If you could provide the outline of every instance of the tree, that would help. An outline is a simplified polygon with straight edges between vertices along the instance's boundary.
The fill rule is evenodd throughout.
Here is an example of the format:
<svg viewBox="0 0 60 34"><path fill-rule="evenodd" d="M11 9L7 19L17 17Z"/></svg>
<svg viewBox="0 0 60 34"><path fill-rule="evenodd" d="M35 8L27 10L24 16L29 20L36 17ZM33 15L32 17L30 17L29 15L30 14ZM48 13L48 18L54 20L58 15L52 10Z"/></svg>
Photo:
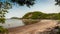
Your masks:
<svg viewBox="0 0 60 34"><path fill-rule="evenodd" d="M21 19L18 17L12 17L9 19Z"/></svg>
<svg viewBox="0 0 60 34"><path fill-rule="evenodd" d="M11 0L11 2L19 4L20 6L27 5L25 6L29 7L35 4L35 1L34 3L35 0Z"/></svg>
<svg viewBox="0 0 60 34"><path fill-rule="evenodd" d="M8 8L9 10L12 6L11 3L12 2L12 3L16 3L20 5L21 6L27 5L25 6L29 7L32 6L36 3L34 1L36 0L7 0L3 2L0 2L0 23L5 23L5 14L8 13ZM57 2L56 5L60 5L60 0L54 0ZM7 2L10 1L11 1L11 2ZM0 28L1 28L1 27L0 26Z"/></svg>
<svg viewBox="0 0 60 34"><path fill-rule="evenodd" d="M29 7L34 4L34 0L12 0L10 1L12 2L9 1L8 3L8 0L3 0L5 1L0 1L0 23L5 23L5 14L9 12L7 11L11 8L12 8L11 2L13 3L15 3L15 2L22 6L25 5ZM0 33L4 34L5 32L7 34L7 30L1 26L0 29Z"/></svg>
<svg viewBox="0 0 60 34"><path fill-rule="evenodd" d="M8 13L8 9L12 8L12 7L11 2L14 3L17 3L22 6L25 5L29 7L34 4L34 1L36 0L12 0L10 1L12 2L9 1L8 3L8 0L6 0L3 2L4 1L0 2L0 23L4 23L5 21L5 14Z"/></svg>
<svg viewBox="0 0 60 34"><path fill-rule="evenodd" d="M11 4L7 2L0 2L0 23L4 23L5 21L5 14L8 13L8 9L12 8L11 7Z"/></svg>
<svg viewBox="0 0 60 34"><path fill-rule="evenodd" d="M7 29L2 27L1 25L0 28L0 34L6 34L4 33L8 34L8 30Z"/></svg>
<svg viewBox="0 0 60 34"><path fill-rule="evenodd" d="M11 7L11 4L10 3L6 1L7 2L0 2L0 23L3 23L1 24L5 23L5 14L8 13L8 9L12 8ZM5 34L6 33L7 34L7 29L6 29L1 26L0 27L0 32L1 34Z"/></svg>
<svg viewBox="0 0 60 34"><path fill-rule="evenodd" d="M55 6L56 5L59 5L60 7L60 0L55 0L56 2Z"/></svg>
<svg viewBox="0 0 60 34"><path fill-rule="evenodd" d="M16 3L22 6L23 5L27 5L29 8L30 6L35 4L35 1L34 3L35 0L11 0L11 2ZM56 4L55 2L55 5L60 5L60 0L55 0Z"/></svg>

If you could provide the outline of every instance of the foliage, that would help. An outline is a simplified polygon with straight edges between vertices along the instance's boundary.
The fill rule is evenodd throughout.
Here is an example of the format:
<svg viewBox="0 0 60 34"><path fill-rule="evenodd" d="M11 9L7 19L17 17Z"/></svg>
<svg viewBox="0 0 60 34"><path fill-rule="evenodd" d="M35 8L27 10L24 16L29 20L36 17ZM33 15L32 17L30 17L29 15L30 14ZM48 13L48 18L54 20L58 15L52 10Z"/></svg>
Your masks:
<svg viewBox="0 0 60 34"><path fill-rule="evenodd" d="M24 15L22 18L27 19L27 18L30 19L55 19L53 20L57 19L55 20L60 20L60 13L51 13L49 14L43 13L39 11L33 11L35 12L30 12Z"/></svg>
<svg viewBox="0 0 60 34"><path fill-rule="evenodd" d="M7 1L3 2L0 1L0 23L3 23L1 24L5 23L5 14L8 13L8 9L12 8L11 4L8 2ZM6 29L1 26L0 27L0 33L5 34L6 33L7 34L7 29Z"/></svg>
<svg viewBox="0 0 60 34"><path fill-rule="evenodd" d="M39 20L42 19L49 19L56 20L60 20L60 13L48 13L50 14L43 13L39 11L33 11L35 12L30 12L25 14L22 18L22 19L26 19L22 21L27 25L30 24L37 23L39 21L34 21L34 20L39 19ZM30 18L31 20L29 20ZM32 19L33 19L33 20L32 20Z"/></svg>
<svg viewBox="0 0 60 34"><path fill-rule="evenodd" d="M43 13L38 11L33 11L35 12L30 12L24 15L23 18L25 18L30 19L28 18L33 19L37 19L35 18L39 19L39 17L43 15Z"/></svg>
<svg viewBox="0 0 60 34"><path fill-rule="evenodd" d="M17 17L16 17L12 17L9 19L21 19Z"/></svg>
<svg viewBox="0 0 60 34"><path fill-rule="evenodd" d="M39 11L33 11L35 12L30 12L25 14L22 18L23 20L22 20L26 25L33 24L39 22L38 20L45 19L49 19L56 20L60 20L60 13L48 13L50 14L43 13ZM24 20L24 19L25 19L26 20Z"/></svg>
<svg viewBox="0 0 60 34"><path fill-rule="evenodd" d="M6 1L7 2L0 2L0 23L6 22L5 21L5 14L8 13L8 9L10 9L12 7L10 3Z"/></svg>
<svg viewBox="0 0 60 34"><path fill-rule="evenodd" d="M55 0L56 2L55 6L56 5L59 5L60 7L60 0Z"/></svg>
<svg viewBox="0 0 60 34"><path fill-rule="evenodd" d="M0 18L0 23L3 23L1 24L5 23L5 18Z"/></svg>
<svg viewBox="0 0 60 34"><path fill-rule="evenodd" d="M9 0L8 1L7 0L3 2L0 2L0 23L4 23L5 22L5 14L9 12L7 11L9 9L12 8L11 2L19 4L20 6L26 5L28 7L32 6L33 5L36 3L34 2L35 0L11 0L11 2L10 3L8 2ZM32 17L26 17L26 18L36 19L37 18L37 19L45 19L45 18L48 18L48 19L60 19L60 16L59 16L60 14L55 15L55 14L53 16L50 16L46 14L43 14L42 13L41 14L37 12L37 13L33 13L33 16ZM56 0L57 3L56 3L56 5L60 5L60 0ZM3 30L5 31L6 30L0 27L0 29L2 29L2 30L0 30L1 31L3 32ZM24 17L25 18L25 17Z"/></svg>
<svg viewBox="0 0 60 34"><path fill-rule="evenodd" d="M41 20L37 20L43 17L40 16L44 15L44 13L37 11L33 11L35 12L30 12L26 14L22 17L23 20L21 21L25 22L23 23L27 25L36 23L40 21ZM24 19L25 19L25 20L24 21Z"/></svg>
<svg viewBox="0 0 60 34"><path fill-rule="evenodd" d="M8 34L8 30L4 28L1 26L0 27L0 34L6 34L4 33Z"/></svg>
<svg viewBox="0 0 60 34"><path fill-rule="evenodd" d="M25 5L29 7L35 4L35 1L34 3L35 0L11 0L11 2L19 4L21 6Z"/></svg>
<svg viewBox="0 0 60 34"><path fill-rule="evenodd" d="M22 6L22 5L26 5L26 6L30 7L30 6L35 4L35 1L34 3L35 0L11 0L11 2L16 3ZM55 5L60 5L60 0L55 0L56 4L55 2Z"/></svg>
<svg viewBox="0 0 60 34"><path fill-rule="evenodd" d="M15 3L15 2L22 6L25 5L29 7L33 5L34 4L34 0L11 0L12 1L10 3L10 0L8 1L9 0L3 0L5 1L1 0L0 1L0 23L5 23L5 14L8 13L8 9L12 8L12 7L11 3L12 2ZM2 34L4 34L5 30L4 28L0 27L1 30L0 31L4 33Z"/></svg>

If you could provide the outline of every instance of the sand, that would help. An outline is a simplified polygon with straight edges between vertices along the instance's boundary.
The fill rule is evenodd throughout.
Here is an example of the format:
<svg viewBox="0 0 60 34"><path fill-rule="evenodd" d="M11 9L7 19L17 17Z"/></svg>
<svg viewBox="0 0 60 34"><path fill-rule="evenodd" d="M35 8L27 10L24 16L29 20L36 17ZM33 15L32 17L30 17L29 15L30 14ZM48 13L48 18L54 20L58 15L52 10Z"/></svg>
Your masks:
<svg viewBox="0 0 60 34"><path fill-rule="evenodd" d="M42 20L39 22L34 24L22 26L14 28L10 28L8 29L9 33L10 34L37 34L38 32L42 32L47 30L51 30L53 27L57 26L57 21L53 20Z"/></svg>

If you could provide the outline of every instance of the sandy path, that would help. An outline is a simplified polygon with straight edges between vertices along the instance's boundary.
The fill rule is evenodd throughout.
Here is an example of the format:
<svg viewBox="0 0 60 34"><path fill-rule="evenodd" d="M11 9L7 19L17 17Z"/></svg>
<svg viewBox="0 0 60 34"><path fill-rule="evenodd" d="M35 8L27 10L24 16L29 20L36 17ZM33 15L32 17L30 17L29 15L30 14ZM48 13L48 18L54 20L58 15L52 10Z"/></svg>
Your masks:
<svg viewBox="0 0 60 34"><path fill-rule="evenodd" d="M47 28L51 28L56 26L57 22L58 21L50 20L43 20L35 24L28 25L20 27L13 28L9 29L9 34L36 34L37 32L41 32L47 30Z"/></svg>

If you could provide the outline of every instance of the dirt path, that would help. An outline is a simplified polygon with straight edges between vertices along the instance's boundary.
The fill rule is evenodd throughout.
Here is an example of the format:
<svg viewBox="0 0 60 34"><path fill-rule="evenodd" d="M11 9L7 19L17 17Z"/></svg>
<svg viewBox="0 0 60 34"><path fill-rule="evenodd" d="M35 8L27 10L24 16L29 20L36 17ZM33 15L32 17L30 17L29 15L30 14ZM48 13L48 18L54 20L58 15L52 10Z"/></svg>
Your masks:
<svg viewBox="0 0 60 34"><path fill-rule="evenodd" d="M29 25L18 27L14 28L10 28L9 30L9 34L36 34L37 32L41 32L47 30L47 28L52 28L56 26L57 22L58 21L50 20L43 20L39 22L38 23Z"/></svg>

